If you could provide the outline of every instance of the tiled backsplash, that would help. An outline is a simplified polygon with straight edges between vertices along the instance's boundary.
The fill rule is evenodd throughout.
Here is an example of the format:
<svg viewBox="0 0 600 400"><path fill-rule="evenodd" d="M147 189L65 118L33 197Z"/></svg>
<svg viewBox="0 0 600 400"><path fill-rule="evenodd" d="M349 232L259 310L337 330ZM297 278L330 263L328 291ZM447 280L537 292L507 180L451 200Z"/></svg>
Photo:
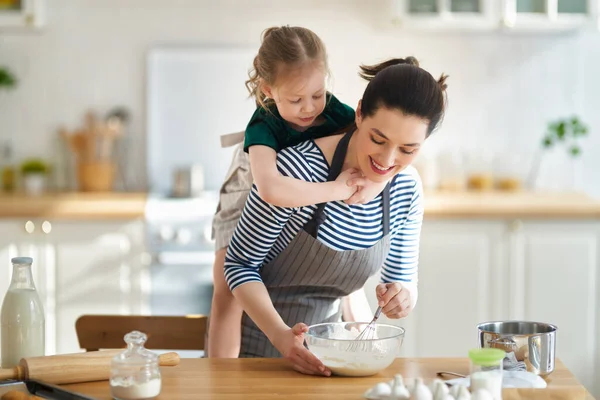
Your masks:
<svg viewBox="0 0 600 400"><path fill-rule="evenodd" d="M410 33L390 25L390 1L330 1L308 0L303 2L255 0L251 2L236 1L164 0L124 1L116 0L53 0L48 6L47 24L41 33L14 34L0 33L0 64L8 64L18 74L21 84L18 91L0 94L0 137L13 136L18 156L46 155L58 139L57 129L62 123L70 128L80 124L86 109L91 108L103 113L115 105L124 105L132 111L131 134L134 138L131 156L132 171L143 174L145 162L145 58L149 49L156 45L258 45L261 31L271 25L289 24L309 26L322 37L328 47L331 69L334 75L333 91L344 101L355 107L365 85L357 75L359 63L372 63L388 57L413 55L436 77L442 72L449 74L449 109L441 130L431 138L427 150L432 153L448 150L478 152L483 148L493 151L499 159L517 152L532 156L548 121L577 113L590 125L590 135L583 149L586 189L600 195L600 182L591 171L600 167L600 73L600 35L591 33L577 34L548 34Z"/></svg>

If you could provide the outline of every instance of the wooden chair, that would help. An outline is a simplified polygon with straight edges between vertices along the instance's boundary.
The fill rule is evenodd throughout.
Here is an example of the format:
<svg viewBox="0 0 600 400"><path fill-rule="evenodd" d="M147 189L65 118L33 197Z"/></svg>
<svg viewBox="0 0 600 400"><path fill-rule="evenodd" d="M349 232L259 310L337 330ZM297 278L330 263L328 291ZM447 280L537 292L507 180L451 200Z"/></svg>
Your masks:
<svg viewBox="0 0 600 400"><path fill-rule="evenodd" d="M102 349L118 349L126 347L124 336L128 333L135 330L145 333L148 337L145 347L150 349L169 350L205 350L205 337L207 330L207 316L154 316L122 315L83 315L77 319L75 326L80 348L90 351L94 351Z"/></svg>

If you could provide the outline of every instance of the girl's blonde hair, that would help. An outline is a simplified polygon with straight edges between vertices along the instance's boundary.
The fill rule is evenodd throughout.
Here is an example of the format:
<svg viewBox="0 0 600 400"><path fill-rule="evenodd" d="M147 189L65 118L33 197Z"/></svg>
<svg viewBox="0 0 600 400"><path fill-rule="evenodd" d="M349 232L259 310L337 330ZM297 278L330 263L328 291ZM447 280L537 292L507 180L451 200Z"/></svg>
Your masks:
<svg viewBox="0 0 600 400"><path fill-rule="evenodd" d="M316 34L307 28L299 27L281 26L283 27L271 27L262 32L262 43L253 62L253 67L249 73L249 78L245 83L251 97L255 98L257 106L267 107L269 99L262 89L262 84L274 85L284 72L312 63L321 63L327 74L328 72L327 56L324 43Z"/></svg>

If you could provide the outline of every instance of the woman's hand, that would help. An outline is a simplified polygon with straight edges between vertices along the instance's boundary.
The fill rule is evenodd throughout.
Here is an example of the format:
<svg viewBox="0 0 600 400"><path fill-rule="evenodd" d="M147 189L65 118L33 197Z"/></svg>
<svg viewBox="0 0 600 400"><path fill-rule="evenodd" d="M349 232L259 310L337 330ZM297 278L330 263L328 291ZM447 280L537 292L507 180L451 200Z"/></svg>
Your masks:
<svg viewBox="0 0 600 400"><path fill-rule="evenodd" d="M382 311L389 319L397 319L405 317L410 313L411 309L410 292L401 284L396 282L394 283L379 284L376 288L376 293L378 301L378 305L382 307Z"/></svg>
<svg viewBox="0 0 600 400"><path fill-rule="evenodd" d="M272 343L283 356L286 359L290 362L295 370L304 374L330 376L331 372L327 369L319 359L303 345L304 339L304 335L308 330L307 324L302 323L298 323L291 328L282 332L275 338L271 339Z"/></svg>

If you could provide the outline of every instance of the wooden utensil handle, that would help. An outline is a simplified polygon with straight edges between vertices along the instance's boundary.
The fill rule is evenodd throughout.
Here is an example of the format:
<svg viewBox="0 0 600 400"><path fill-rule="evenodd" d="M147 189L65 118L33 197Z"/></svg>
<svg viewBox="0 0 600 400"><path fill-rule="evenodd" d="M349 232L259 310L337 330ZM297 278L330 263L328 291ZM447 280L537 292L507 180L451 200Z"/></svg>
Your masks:
<svg viewBox="0 0 600 400"><path fill-rule="evenodd" d="M37 379L56 384L84 382L109 379L111 360L114 356L124 351L122 348L118 350L107 350L59 355L25 358L21 360L20 366L8 369L0 369L0 380L7 379ZM159 355L158 362L160 366L177 366L181 359L175 351Z"/></svg>
<svg viewBox="0 0 600 400"><path fill-rule="evenodd" d="M20 367L15 367L13 368L0 369L0 382L1 380L14 379L19 379L20 372L19 374Z"/></svg>

